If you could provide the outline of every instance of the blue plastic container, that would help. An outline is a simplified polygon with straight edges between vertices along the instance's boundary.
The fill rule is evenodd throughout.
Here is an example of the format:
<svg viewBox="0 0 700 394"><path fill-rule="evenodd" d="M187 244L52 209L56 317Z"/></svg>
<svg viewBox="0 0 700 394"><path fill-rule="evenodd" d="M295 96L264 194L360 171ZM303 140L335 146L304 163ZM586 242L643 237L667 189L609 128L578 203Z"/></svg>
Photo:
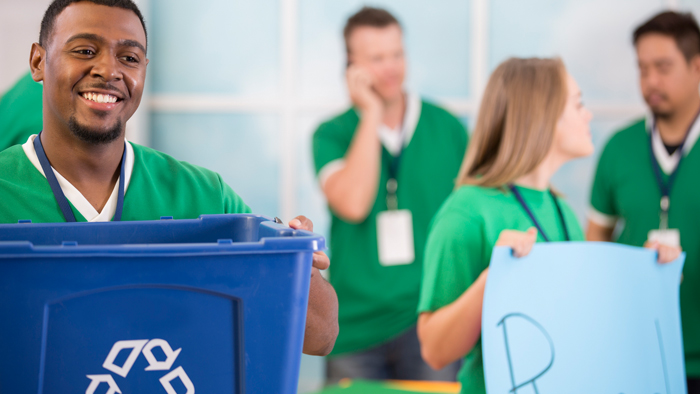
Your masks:
<svg viewBox="0 0 700 394"><path fill-rule="evenodd" d="M316 234L291 229L257 215L204 215L199 219L104 223L18 224L0 225L0 393L24 394L107 393L139 394L230 393L296 393L303 340L313 251L325 249L324 239Z"/></svg>

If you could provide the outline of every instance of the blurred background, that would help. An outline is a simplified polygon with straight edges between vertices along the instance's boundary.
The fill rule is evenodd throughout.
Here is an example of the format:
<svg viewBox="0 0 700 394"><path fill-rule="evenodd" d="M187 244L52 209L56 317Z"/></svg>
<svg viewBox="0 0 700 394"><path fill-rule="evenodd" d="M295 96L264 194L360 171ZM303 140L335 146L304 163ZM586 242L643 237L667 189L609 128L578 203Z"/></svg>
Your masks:
<svg viewBox="0 0 700 394"><path fill-rule="evenodd" d="M558 173L554 184L565 194L584 225L592 176L599 152L613 131L646 113L637 83L638 72L630 37L634 27L663 9L689 10L700 17L700 0L388 0L367 2L354 0L138 0L146 19L149 36L149 64L147 92L139 110L128 126L129 139L165 152L183 160L215 170L238 192L256 213L281 217L286 221L301 213L313 219L317 232L326 235L329 221L324 200L314 176L309 141L318 123L349 105L344 80L345 59L342 30L346 19L364 5L384 7L398 17L403 26L408 62L408 89L447 107L471 129L483 87L491 71L503 60L512 56L560 56L582 88L585 103L595 115L591 127L597 150L595 156L570 163ZM50 0L0 0L0 93L5 91L28 70L30 45L38 39L40 20ZM323 359L304 356L299 393L314 391L323 383Z"/></svg>

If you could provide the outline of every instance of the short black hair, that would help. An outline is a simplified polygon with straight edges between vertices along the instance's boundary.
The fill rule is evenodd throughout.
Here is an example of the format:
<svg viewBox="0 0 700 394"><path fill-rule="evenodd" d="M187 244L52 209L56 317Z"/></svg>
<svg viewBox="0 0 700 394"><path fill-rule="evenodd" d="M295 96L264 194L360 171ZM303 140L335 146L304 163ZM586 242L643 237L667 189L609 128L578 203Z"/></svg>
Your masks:
<svg viewBox="0 0 700 394"><path fill-rule="evenodd" d="M42 19L40 31L39 43L42 47L46 48L54 27L55 21L58 15L71 4L83 1L94 3L94 4L120 8L132 11L137 15L142 25L147 40L147 32L145 22L142 14L136 4L131 0L54 0L47 9Z"/></svg>
<svg viewBox="0 0 700 394"><path fill-rule="evenodd" d="M688 61L700 53L700 29L697 22L691 13L681 13L670 11L666 11L655 16L640 26L634 31L633 38L633 43L636 45L641 37L646 34L655 33L669 36L673 38L686 59Z"/></svg>
<svg viewBox="0 0 700 394"><path fill-rule="evenodd" d="M394 24L401 27L401 25L397 19L390 13L384 9L365 6L347 20L343 32L347 53L349 54L349 49L348 40L353 31L357 28L366 26L379 28L383 28Z"/></svg>

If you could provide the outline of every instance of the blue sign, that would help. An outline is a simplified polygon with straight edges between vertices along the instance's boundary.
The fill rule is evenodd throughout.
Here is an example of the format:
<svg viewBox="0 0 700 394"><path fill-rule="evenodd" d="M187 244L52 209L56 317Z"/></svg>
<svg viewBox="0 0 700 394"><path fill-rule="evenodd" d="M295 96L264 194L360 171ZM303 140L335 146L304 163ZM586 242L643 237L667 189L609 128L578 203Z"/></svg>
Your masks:
<svg viewBox="0 0 700 394"><path fill-rule="evenodd" d="M686 393L679 301L679 288L685 255L670 264L657 264L655 251L609 243L569 242L536 245L528 256L515 259L508 248L496 247L491 260L484 298L482 322L482 345L487 393L492 394L523 394L576 393L621 394L641 393L678 394Z"/></svg>

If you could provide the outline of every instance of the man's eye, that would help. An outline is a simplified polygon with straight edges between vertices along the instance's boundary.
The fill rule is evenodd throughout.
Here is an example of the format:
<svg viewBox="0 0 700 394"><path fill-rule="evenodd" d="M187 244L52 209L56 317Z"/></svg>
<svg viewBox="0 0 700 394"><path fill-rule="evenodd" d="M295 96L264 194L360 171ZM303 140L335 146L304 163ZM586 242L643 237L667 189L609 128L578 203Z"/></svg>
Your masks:
<svg viewBox="0 0 700 394"><path fill-rule="evenodd" d="M123 56L122 59L123 59L127 62L132 63L138 63L139 61L138 59L132 56Z"/></svg>
<svg viewBox="0 0 700 394"><path fill-rule="evenodd" d="M82 55L88 55L86 56L94 55L95 53L93 50L89 49L80 49L76 51L75 52Z"/></svg>

